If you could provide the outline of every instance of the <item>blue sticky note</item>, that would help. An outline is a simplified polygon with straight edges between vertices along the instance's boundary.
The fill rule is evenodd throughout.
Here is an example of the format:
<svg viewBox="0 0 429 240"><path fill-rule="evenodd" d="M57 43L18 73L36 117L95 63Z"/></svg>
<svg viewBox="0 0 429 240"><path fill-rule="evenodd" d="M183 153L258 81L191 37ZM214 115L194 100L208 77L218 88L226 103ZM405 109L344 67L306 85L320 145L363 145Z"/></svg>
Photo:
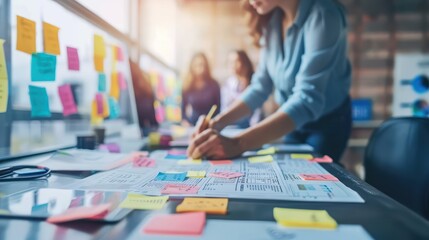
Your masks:
<svg viewBox="0 0 429 240"><path fill-rule="evenodd" d="M186 172L180 173L169 173L159 172L155 179L157 181L184 181L187 175L187 173Z"/></svg>
<svg viewBox="0 0 429 240"><path fill-rule="evenodd" d="M98 76L98 91L101 92L105 92L106 90L106 75L103 73L99 73Z"/></svg>
<svg viewBox="0 0 429 240"><path fill-rule="evenodd" d="M181 154L167 154L165 158L165 159L178 160L184 160L188 159L188 157L185 153L185 155Z"/></svg>
<svg viewBox="0 0 429 240"><path fill-rule="evenodd" d="M31 66L31 80L34 81L55 81L56 71L56 66L57 60L55 55L53 55L42 53L33 53L32 55Z"/></svg>
<svg viewBox="0 0 429 240"><path fill-rule="evenodd" d="M31 117L51 117L51 113L49 107L49 101L47 93L46 88L33 86L29 85L29 93L31 105Z"/></svg>
<svg viewBox="0 0 429 240"><path fill-rule="evenodd" d="M114 98L109 96L108 100L109 110L110 115L109 118L111 119L115 119L119 117L120 115L120 110L118 102Z"/></svg>

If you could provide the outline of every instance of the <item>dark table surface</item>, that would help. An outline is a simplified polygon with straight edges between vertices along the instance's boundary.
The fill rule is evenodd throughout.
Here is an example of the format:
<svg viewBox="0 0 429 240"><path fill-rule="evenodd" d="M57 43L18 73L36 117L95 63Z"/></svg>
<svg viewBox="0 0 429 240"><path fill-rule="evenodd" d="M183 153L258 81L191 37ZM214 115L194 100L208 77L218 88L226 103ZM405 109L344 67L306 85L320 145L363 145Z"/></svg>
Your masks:
<svg viewBox="0 0 429 240"><path fill-rule="evenodd" d="M355 224L362 225L369 234L375 239L429 239L429 222L397 202L351 174L336 164L322 164L328 171L340 179L345 185L358 192L366 203L332 203L265 200L229 199L228 214L224 216L220 215L207 215L208 219L260 220L274 221L272 211L274 207L302 208L307 209L325 209L340 224ZM60 239L65 240L70 239L74 240L97 239L126 239L152 211L141 211L135 210L124 219L117 223L109 224L85 221L79 221L56 225L37 220L0 219L0 239L11 239L15 240L24 239L28 240L35 239ZM47 181L9 182L0 184L0 192L7 195L16 192L24 191L30 189L46 187L59 187L90 175L81 172L72 174L54 174ZM182 200L170 200L161 212L175 212L175 206Z"/></svg>

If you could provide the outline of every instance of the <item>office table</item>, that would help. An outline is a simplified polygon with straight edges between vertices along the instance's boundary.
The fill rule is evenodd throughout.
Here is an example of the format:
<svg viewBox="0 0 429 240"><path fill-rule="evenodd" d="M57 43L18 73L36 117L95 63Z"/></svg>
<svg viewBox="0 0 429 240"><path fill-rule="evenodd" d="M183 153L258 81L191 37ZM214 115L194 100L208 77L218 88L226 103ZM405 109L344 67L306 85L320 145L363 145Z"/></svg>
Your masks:
<svg viewBox="0 0 429 240"><path fill-rule="evenodd" d="M330 203L263 200L229 199L228 215L207 215L208 219L254 220L273 221L273 207L279 207L313 209L325 209L340 224L355 224L362 225L369 234L375 239L429 239L429 222L397 202L351 174L336 164L322 164L323 167L338 178L347 186L359 193L366 203ZM36 239L74 239L84 240L89 239L126 239L141 223L149 214L153 214L153 211L141 211L135 210L119 223L108 224L86 221L79 221L55 225L37 220L8 219L0 218L0 239L25 239L29 240ZM46 181L18 182L0 183L0 192L8 194L32 188L53 187L59 187L90 175L87 171L71 174L61 174L55 173ZM168 213L174 213L176 205L182 201L171 199L164 208L157 212Z"/></svg>

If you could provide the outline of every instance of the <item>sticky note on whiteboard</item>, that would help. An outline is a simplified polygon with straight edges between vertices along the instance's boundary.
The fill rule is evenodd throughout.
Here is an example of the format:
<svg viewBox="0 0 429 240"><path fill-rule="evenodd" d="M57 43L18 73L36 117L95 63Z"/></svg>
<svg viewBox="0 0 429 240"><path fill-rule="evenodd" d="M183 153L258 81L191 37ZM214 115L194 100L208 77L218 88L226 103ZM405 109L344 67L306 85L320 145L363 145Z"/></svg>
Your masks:
<svg viewBox="0 0 429 240"><path fill-rule="evenodd" d="M53 55L42 53L34 53L33 55L32 53L31 68L31 80L34 81L55 81L56 73L56 66L57 60L55 55Z"/></svg>
<svg viewBox="0 0 429 240"><path fill-rule="evenodd" d="M67 47L67 51L68 67L69 70L79 71L80 69L80 62L79 58L78 49L76 48L71 47Z"/></svg>
<svg viewBox="0 0 429 240"><path fill-rule="evenodd" d="M46 88L33 86L29 85L29 91L31 106L31 117L51 117L51 113L49 107L49 102L47 93Z"/></svg>
<svg viewBox="0 0 429 240"><path fill-rule="evenodd" d="M17 19L17 50L30 54L36 52L36 23L33 21L29 19L21 17L22 16L17 16L16 21Z"/></svg>
<svg viewBox="0 0 429 240"><path fill-rule="evenodd" d="M55 55L60 55L61 52L60 49L59 37L58 36L59 28L51 24L44 22L43 23L43 27L44 47L44 52L47 53Z"/></svg>
<svg viewBox="0 0 429 240"><path fill-rule="evenodd" d="M8 95L8 79L7 66L4 53L4 49L3 44L4 46L4 40L0 38L0 113L3 113L7 111Z"/></svg>
<svg viewBox="0 0 429 240"><path fill-rule="evenodd" d="M58 87L58 91L63 108L63 115L66 116L68 116L77 113L77 108L73 94L71 87L69 84L66 84Z"/></svg>

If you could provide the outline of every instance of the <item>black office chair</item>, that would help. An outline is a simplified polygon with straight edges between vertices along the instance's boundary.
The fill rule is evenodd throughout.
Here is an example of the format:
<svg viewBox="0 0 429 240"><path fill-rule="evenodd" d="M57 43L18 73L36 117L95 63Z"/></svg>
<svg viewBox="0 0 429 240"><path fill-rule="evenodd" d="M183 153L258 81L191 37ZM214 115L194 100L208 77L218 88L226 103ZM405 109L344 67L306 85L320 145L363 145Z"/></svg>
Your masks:
<svg viewBox="0 0 429 240"><path fill-rule="evenodd" d="M373 132L365 152L365 163L366 181L386 194L428 219L429 219L429 119L412 117L406 117L404 118L393 118L386 121L377 129Z"/></svg>

